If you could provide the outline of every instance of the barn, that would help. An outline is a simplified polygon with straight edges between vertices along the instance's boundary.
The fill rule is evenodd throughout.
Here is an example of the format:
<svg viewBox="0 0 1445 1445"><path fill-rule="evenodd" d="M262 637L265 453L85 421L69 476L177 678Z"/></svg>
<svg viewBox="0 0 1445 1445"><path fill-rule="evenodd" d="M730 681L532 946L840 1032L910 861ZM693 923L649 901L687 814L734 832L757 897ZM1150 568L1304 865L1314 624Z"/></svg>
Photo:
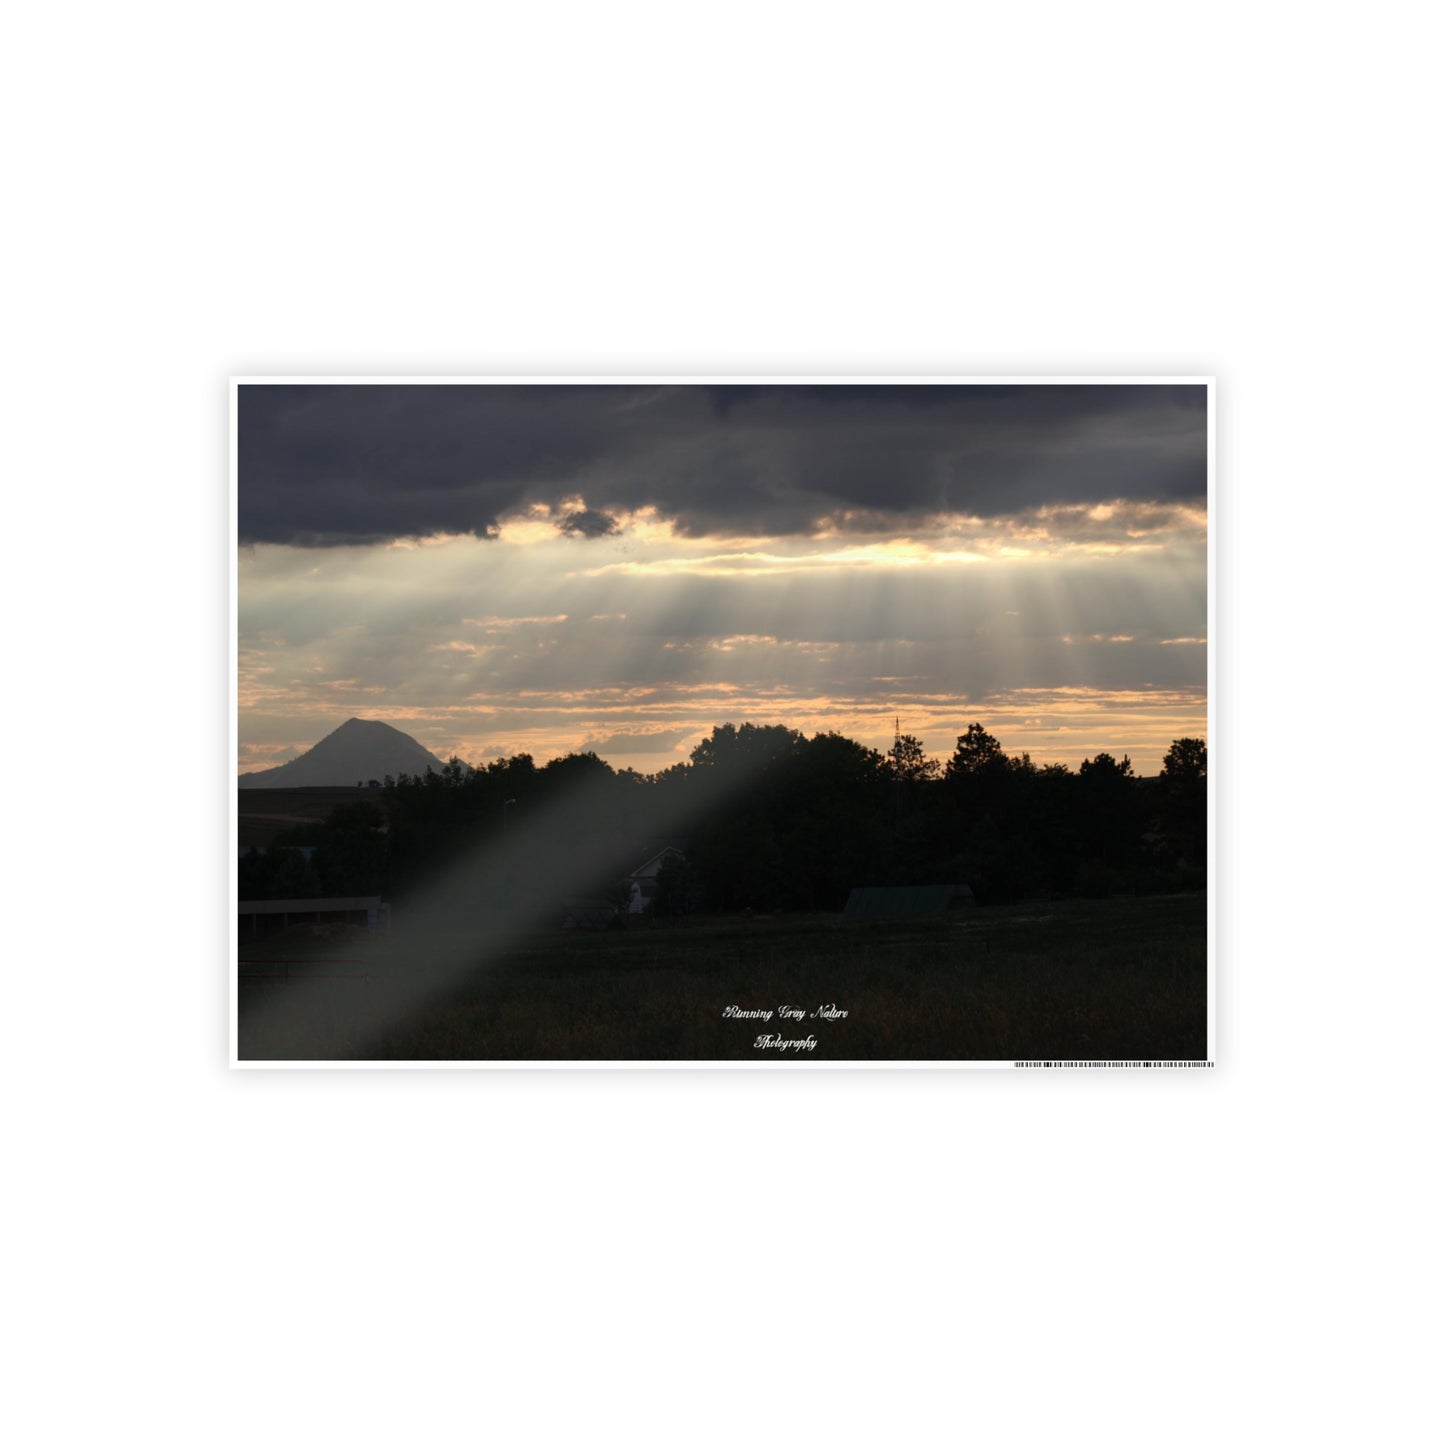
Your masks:
<svg viewBox="0 0 1445 1445"><path fill-rule="evenodd" d="M373 933L390 933L390 906L379 897L338 897L323 898L264 900L243 900L238 903L238 937L241 942L253 941L284 930L294 923L347 923L363 927Z"/></svg>

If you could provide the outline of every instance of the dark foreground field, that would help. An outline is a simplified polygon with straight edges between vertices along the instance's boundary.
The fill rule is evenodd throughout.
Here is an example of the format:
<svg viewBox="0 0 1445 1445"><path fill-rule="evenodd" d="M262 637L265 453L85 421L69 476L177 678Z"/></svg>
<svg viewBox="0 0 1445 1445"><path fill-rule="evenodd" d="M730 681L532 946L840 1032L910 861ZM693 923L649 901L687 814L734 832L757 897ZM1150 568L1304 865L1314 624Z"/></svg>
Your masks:
<svg viewBox="0 0 1445 1445"><path fill-rule="evenodd" d="M1022 905L895 922L847 923L831 915L758 920L692 918L676 924L599 933L537 931L517 935L483 919L435 919L426 930L399 915L392 939L314 937L301 929L240 951L239 1036L242 1060L779 1060L1203 1059L1206 1054L1206 919L1204 894ZM759 1034L816 1042L812 1051L755 1047ZM726 1017L728 1006L775 1011L771 1021ZM783 1004L804 1011L801 1020L777 1015ZM815 1016L830 1004L847 1017Z"/></svg>

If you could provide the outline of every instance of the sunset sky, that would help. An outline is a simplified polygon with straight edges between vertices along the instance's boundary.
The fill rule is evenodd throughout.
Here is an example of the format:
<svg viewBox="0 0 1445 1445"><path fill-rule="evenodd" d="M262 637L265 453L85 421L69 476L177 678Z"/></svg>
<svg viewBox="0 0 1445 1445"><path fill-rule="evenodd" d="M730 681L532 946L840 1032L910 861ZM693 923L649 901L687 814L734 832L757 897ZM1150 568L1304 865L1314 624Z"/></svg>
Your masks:
<svg viewBox="0 0 1445 1445"><path fill-rule="evenodd" d="M387 720L439 755L480 763L526 750L539 761L590 748L615 765L651 773L679 761L719 722L784 723L807 734L834 729L883 751L891 744L895 719L942 759L969 722L981 722L1010 751L1073 766L1101 751L1131 755L1138 773L1155 773L1171 739L1206 732L1207 480L1206 386L1202 385L243 385L238 386L238 735L241 772L289 761L352 716Z"/></svg>

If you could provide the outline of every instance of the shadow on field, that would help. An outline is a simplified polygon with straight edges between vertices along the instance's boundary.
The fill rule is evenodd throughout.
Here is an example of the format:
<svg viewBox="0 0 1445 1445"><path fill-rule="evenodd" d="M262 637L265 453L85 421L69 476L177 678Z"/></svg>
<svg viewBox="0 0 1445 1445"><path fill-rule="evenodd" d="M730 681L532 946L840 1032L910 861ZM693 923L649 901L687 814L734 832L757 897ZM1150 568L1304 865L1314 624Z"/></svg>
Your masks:
<svg viewBox="0 0 1445 1445"><path fill-rule="evenodd" d="M1203 893L1173 897L1029 904L896 922L846 923L836 916L804 915L765 920L702 918L617 932L532 931L521 937L481 915L432 916L427 929L408 932L404 916L391 939L312 939L285 935L240 951L239 1054L242 1060L510 1061L1204 1059L1207 1048L1206 912ZM811 1050L755 1046L760 1036L815 1043ZM745 1014L772 1012L772 1018L726 1016L730 1006ZM471 954L478 962L458 970L455 959Z"/></svg>

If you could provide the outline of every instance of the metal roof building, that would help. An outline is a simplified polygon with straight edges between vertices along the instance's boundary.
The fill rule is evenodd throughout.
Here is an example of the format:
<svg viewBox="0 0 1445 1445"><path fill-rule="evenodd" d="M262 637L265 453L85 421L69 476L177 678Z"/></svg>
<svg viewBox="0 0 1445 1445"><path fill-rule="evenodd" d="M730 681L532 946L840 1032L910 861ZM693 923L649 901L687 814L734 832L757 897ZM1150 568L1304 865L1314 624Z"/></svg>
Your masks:
<svg viewBox="0 0 1445 1445"><path fill-rule="evenodd" d="M953 884L937 885L877 887L856 887L851 890L842 916L849 920L859 920L912 917L946 912L954 893Z"/></svg>

